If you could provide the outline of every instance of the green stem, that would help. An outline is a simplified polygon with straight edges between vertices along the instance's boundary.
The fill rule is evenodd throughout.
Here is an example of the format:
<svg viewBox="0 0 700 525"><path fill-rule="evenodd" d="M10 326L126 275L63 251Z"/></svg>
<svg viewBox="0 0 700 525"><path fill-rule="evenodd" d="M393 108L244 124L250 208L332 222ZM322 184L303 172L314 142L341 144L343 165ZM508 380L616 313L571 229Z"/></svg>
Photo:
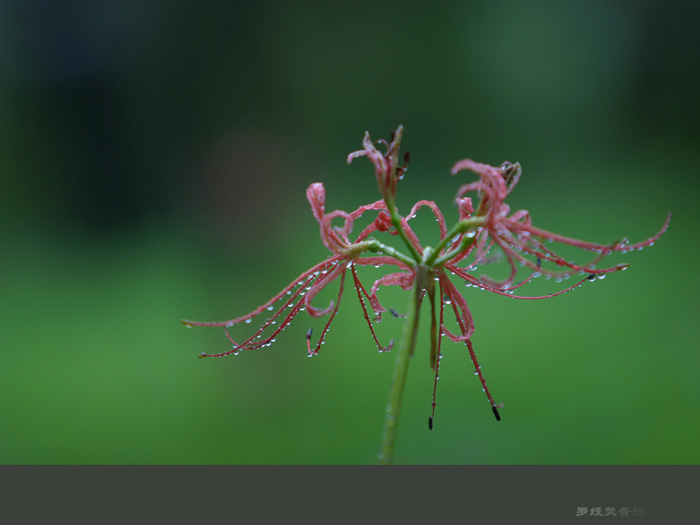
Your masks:
<svg viewBox="0 0 700 525"><path fill-rule="evenodd" d="M484 222L484 217L473 217L475 218L463 220L459 222L449 231L445 237L435 249L430 258L426 260L426 264L432 267L437 266L449 260L467 247L473 242L474 238L464 238L459 247L444 256L440 257L440 254L455 237L468 231L480 227Z"/></svg>
<svg viewBox="0 0 700 525"><path fill-rule="evenodd" d="M389 212L392 224L395 228L399 236L407 247L416 261L420 261L421 257L416 248L407 237L402 225L400 216L397 209L396 203L393 196L387 193L386 192L383 196Z"/></svg>
<svg viewBox="0 0 700 525"><path fill-rule="evenodd" d="M427 267L419 265L411 294L403 332L398 352L389 403L386 410L385 425L382 447L379 453L379 462L383 465L388 465L392 463L394 448L398 426L409 363L415 349L419 320L419 311L427 275Z"/></svg>

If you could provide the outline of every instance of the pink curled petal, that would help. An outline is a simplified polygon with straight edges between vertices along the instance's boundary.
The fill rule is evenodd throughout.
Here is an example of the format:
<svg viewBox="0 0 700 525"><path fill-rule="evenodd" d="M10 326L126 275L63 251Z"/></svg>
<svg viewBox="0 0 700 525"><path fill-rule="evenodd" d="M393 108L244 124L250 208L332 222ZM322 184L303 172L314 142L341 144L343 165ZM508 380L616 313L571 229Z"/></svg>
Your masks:
<svg viewBox="0 0 700 525"><path fill-rule="evenodd" d="M472 203L472 199L469 197L459 197L455 200L459 211L459 221L465 220L471 217L475 210Z"/></svg>
<svg viewBox="0 0 700 525"><path fill-rule="evenodd" d="M377 231L377 226L376 221L371 223L361 231L355 241L355 243L357 243L365 239L372 233L376 231Z"/></svg>
<svg viewBox="0 0 700 525"><path fill-rule="evenodd" d="M447 230L445 220L443 215L441 211L435 202L426 200L422 200L415 203L410 212L406 218L407 221L413 218L416 214L418 210L422 207L426 206L430 208L439 224L440 232L440 238L442 239L447 235Z"/></svg>
<svg viewBox="0 0 700 525"><path fill-rule="evenodd" d="M311 206L312 212L317 221L321 221L324 214L326 192L325 194L325 189L322 183L313 183L307 188L306 193L307 199Z"/></svg>
<svg viewBox="0 0 700 525"><path fill-rule="evenodd" d="M311 206L313 215L319 223L322 242L333 253L341 254L348 243L339 237L332 228L330 221L336 216L345 212L333 212L329 215L325 215L325 189L322 183L313 183L308 187L306 192L308 200Z"/></svg>
<svg viewBox="0 0 700 525"><path fill-rule="evenodd" d="M444 335L448 337L452 342L459 343L464 342L469 338L467 337L462 335L458 335L454 334L443 324L441 328Z"/></svg>
<svg viewBox="0 0 700 525"><path fill-rule="evenodd" d="M363 215L366 211L381 210L386 210L386 205L385 200L381 199L370 204L361 206L348 215L354 220L355 220Z"/></svg>
<svg viewBox="0 0 700 525"><path fill-rule="evenodd" d="M313 284L305 296L304 301L307 311L312 317L319 317L329 314L333 309L335 304L332 300L326 309L319 309L310 304L311 302L316 295L329 284L337 278L345 269L344 265L340 264L327 273Z"/></svg>
<svg viewBox="0 0 700 525"><path fill-rule="evenodd" d="M461 186L458 190L456 198L462 198L465 193L472 191L480 191L484 193L484 197L487 202L496 202L496 195L491 187L483 182L478 181Z"/></svg>
<svg viewBox="0 0 700 525"><path fill-rule="evenodd" d="M462 295L458 292L450 279L443 273L440 276L440 283L442 284L444 291L451 300L456 319L462 333L460 340L468 340L472 335L474 331L474 325L472 315Z"/></svg>
<svg viewBox="0 0 700 525"><path fill-rule="evenodd" d="M481 163L476 162L470 159L464 159L459 161L454 164L451 170L451 174L455 175L459 172L464 170L468 170L483 176L488 174L490 170L493 170L494 168L488 165Z"/></svg>
<svg viewBox="0 0 700 525"><path fill-rule="evenodd" d="M532 225L514 221L510 218L503 221L504 226L511 231L520 232L527 232L532 236L538 236L548 240L554 241L583 249L589 251L601 252L606 251L612 251L610 246L598 243L594 243L571 238L532 226Z"/></svg>
<svg viewBox="0 0 700 525"><path fill-rule="evenodd" d="M324 216L322 226L323 232L336 242L342 247L346 247L350 243L345 232L349 215L347 212L340 210L335 210L329 213ZM333 227L331 223L334 218L340 218L344 220L344 225L341 227Z"/></svg>
<svg viewBox="0 0 700 525"><path fill-rule="evenodd" d="M380 303L377 296L377 293L379 286L386 286L397 285L406 290L410 290L412 287L414 279L414 274L403 272L388 274L375 281L370 291L370 303L373 309L377 314L388 311Z"/></svg>
<svg viewBox="0 0 700 525"><path fill-rule="evenodd" d="M345 241L340 237L338 235L331 224L332 219L344 213L336 211L323 216L321 221L319 221L320 225L321 238L323 243L330 251L339 255L343 255L349 243Z"/></svg>
<svg viewBox="0 0 700 525"><path fill-rule="evenodd" d="M366 132L362 142L365 149L365 154L374 165L378 176L384 176L387 170L387 165L385 157L374 145L371 140L369 132Z"/></svg>
<svg viewBox="0 0 700 525"><path fill-rule="evenodd" d="M423 254L423 247L420 242L417 236L408 223L407 219L401 217L401 224L407 239L409 240L419 254Z"/></svg>
<svg viewBox="0 0 700 525"><path fill-rule="evenodd" d="M500 205L507 195L509 191L504 178L503 169L480 163L475 162L470 159L465 159L454 164L451 172L453 175L463 170L469 170L480 175L480 182L475 184L490 187L488 192L481 187L476 187L481 191L485 191L494 206ZM463 186L458 192L458 197L461 197L465 191L470 191ZM465 187L469 188L470 184Z"/></svg>
<svg viewBox="0 0 700 525"><path fill-rule="evenodd" d="M350 234L354 225L354 221L361 217L365 212L370 211L382 210L386 209L386 205L383 199L367 205L361 206L349 214L346 214L345 223L341 231L346 239Z"/></svg>
<svg viewBox="0 0 700 525"><path fill-rule="evenodd" d="M348 164L352 162L355 158L366 156L374 164L377 175L378 181L381 183L381 180L387 171L387 167L386 160L382 154L376 148L372 142L370 137L369 132L365 132L362 142L364 149L353 152L348 155L347 160Z"/></svg>
<svg viewBox="0 0 700 525"><path fill-rule="evenodd" d="M352 152L347 156L347 164L351 164L353 160L359 157L366 156L366 151L364 150L360 150Z"/></svg>
<svg viewBox="0 0 700 525"><path fill-rule="evenodd" d="M520 222L524 224L531 225L531 219L530 214L528 210L519 210L513 213L510 217L510 221Z"/></svg>

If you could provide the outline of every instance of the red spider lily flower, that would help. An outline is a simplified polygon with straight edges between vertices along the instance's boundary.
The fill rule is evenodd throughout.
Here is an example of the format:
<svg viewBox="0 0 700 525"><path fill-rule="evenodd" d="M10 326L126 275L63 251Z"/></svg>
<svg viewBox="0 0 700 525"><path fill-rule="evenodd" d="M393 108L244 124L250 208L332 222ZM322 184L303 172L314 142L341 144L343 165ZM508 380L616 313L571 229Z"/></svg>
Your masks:
<svg viewBox="0 0 700 525"><path fill-rule="evenodd" d="M389 350L394 342L385 347L381 347L368 316L365 301L373 299L359 281L355 265L380 265L390 263L405 267L403 263L381 256L355 259L353 247L378 228L373 224L364 229L353 244L348 238L355 220L370 210L382 210L384 206L383 200L361 207L351 213L338 210L325 214L325 189L322 183L312 183L307 190L307 197L314 216L320 225L322 242L334 254L304 272L268 301L251 312L241 317L219 322L181 321L187 326L223 327L234 348L228 351L214 354L201 353L199 357L220 357L269 346L300 312L305 310L313 317L330 316L315 347L311 348L311 329L307 334L307 348L309 356L317 355L338 309L344 290L346 274L350 270L372 335L381 351ZM226 328L241 323L250 323L255 318L271 311L276 311L266 318L258 330L246 340L237 343L230 335ZM338 296L328 307L320 309L313 305L312 301L319 292L338 278L340 282ZM330 222L337 217L344 219L343 227L333 227Z"/></svg>
<svg viewBox="0 0 700 525"><path fill-rule="evenodd" d="M459 213L459 221L449 230L442 212L433 201L418 201L405 216L399 215L395 202L397 183L405 176L408 154L400 167L398 161L403 128L399 126L389 142L372 142L368 133L363 137L363 149L350 153L348 162L363 156L372 161L382 199L360 207L350 213L340 210L325 213L325 189L322 183L311 183L306 193L314 217L319 224L321 239L331 256L304 272L267 302L244 316L220 322L181 321L187 326L223 327L232 345L232 350L215 354L202 353L199 357L219 357L269 346L300 312L305 310L313 317L328 317L317 343L311 347L312 331L307 332L307 354L316 356L339 309L349 272L372 337L381 352L393 348L393 340L386 346L380 345L373 323L380 321L383 313L390 311L394 317L407 317L402 346L409 345L404 361L413 355L420 305L425 296L429 297L432 312L430 366L436 372L429 425L432 430L443 337L466 345L470 359L495 416L500 421L499 407L489 391L471 341L474 330L473 318L464 296L458 291L452 279L457 277L468 285L513 298L531 300L551 298L570 291L584 283L627 268L627 263L604 268L595 267L602 259L614 252L626 252L650 246L668 229L670 213L659 233L634 245L625 239L606 245L577 240L533 226L528 210L511 211L505 200L521 178L520 164L507 162L495 167L465 159L453 165L452 175L468 169L478 175L478 180L462 185L458 190L455 200ZM428 208L438 223L440 238L435 248L421 243L409 223L422 208ZM381 286L397 286L415 293L406 316L384 307L379 300L378 292ZM549 295L522 296L519 289L539 276L560 282L578 275L575 283ZM247 339L236 342L226 328L268 314L258 330ZM497 280L485 275L475 276L476 267L498 260L499 256L507 261L509 273L505 279ZM356 266L393 266L395 270L376 279L368 290L359 279ZM391 421L387 419L385 454L390 458L398 415L401 393L390 402ZM591 260L583 264L567 260L551 248L557 244L575 247L592 254ZM339 281L337 298L324 308L315 307L313 301L320 291ZM365 213L374 213L374 220L351 241L353 226ZM370 235L388 234L390 239L400 238L408 250L408 255ZM454 314L457 330L448 328L445 319L446 309ZM405 374L406 366L398 366L393 389L397 388L399 373ZM528 274L519 281L515 280L523 271ZM474 207L474 197L480 200Z"/></svg>

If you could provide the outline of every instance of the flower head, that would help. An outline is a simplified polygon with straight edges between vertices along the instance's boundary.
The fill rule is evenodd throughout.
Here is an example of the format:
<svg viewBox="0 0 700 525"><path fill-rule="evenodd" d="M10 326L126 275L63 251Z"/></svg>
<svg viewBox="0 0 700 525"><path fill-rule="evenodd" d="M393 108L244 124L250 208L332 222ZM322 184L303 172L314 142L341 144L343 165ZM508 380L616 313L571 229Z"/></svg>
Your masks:
<svg viewBox="0 0 700 525"><path fill-rule="evenodd" d="M233 347L222 353L202 353L200 357L219 357L269 346L303 310L315 318L328 317L316 344L312 344L312 330L307 331L307 355L316 356L336 315L348 280L354 288L371 335L380 351L391 350L394 340L383 346L373 327L388 310L395 317L407 317L404 335L412 355L421 300L428 296L432 314L430 364L435 374L430 429L433 424L437 381L443 337L466 346L471 361L496 418L500 420L499 408L490 393L475 354L471 339L474 332L474 321L466 300L452 279L462 280L468 285L509 297L528 300L551 298L567 292L586 282L628 268L626 263L598 269L598 263L613 252L626 252L650 246L667 230L670 214L657 235L632 245L626 238L610 244L600 244L578 240L535 227L527 210L511 211L505 200L518 183L522 172L520 164L507 162L496 167L466 159L453 164L452 175L468 170L476 174L479 179L459 186L455 200L459 214L458 222L448 229L443 213L433 201L419 200L405 216L399 214L395 201L397 183L405 174L408 155L398 164L403 128L399 126L389 141L372 142L368 133L362 138L363 149L350 153L348 162L364 155L373 164L381 199L348 212L337 210L325 213L326 192L322 182L312 183L305 192L314 217L319 224L321 240L332 255L300 275L267 302L246 315L221 322L181 321L187 326L223 327ZM427 208L438 222L439 238L434 247L421 243L409 223L422 208ZM380 303L378 291L384 286L397 286L414 294L413 310L402 315ZM519 290L539 275L559 282L578 276L574 283L548 295L522 295ZM485 275L475 276L476 268L504 257L509 270L505 278L498 280ZM245 340L235 341L226 328L264 317L258 330ZM591 254L589 262L578 263L565 259L552 247L558 244L575 247ZM391 271L380 276L368 287L362 283L357 272L357 266L391 267ZM324 307L315 306L314 300L320 291L337 281L337 298ZM354 224L366 214L373 218L353 239ZM386 242L401 239L407 253ZM446 316L450 311L454 318L453 328L447 327ZM528 274L516 282L524 270ZM377 240L384 233L385 241Z"/></svg>

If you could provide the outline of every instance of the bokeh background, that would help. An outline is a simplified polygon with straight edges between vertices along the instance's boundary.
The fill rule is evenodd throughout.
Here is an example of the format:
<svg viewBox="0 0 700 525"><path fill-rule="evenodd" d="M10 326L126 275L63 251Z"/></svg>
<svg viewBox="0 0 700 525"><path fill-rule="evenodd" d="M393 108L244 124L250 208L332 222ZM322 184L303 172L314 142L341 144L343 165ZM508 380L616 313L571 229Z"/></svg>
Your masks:
<svg viewBox="0 0 700 525"><path fill-rule="evenodd" d="M403 212L418 199L434 199L454 221L453 194L468 175L449 176L451 163L467 156L490 164L519 160L525 171L510 206L530 209L537 225L579 238L609 243L625 235L637 242L657 232L669 210L674 213L669 231L654 247L610 261L632 263L631 269L549 301L517 301L463 288L477 323L473 341L496 401L505 403L500 424L495 422L464 348L448 343L440 373L435 430L427 430L432 390L425 325L410 372L395 457L397 464L697 464L700 458L697 231L699 219L697 150L700 134L700 3L693 1L284 2L188 1L60 2L25 0L0 5L0 464L374 464L395 356L377 352L352 293L348 293L319 358L306 359L305 332L322 324L302 315L270 348L225 359L197 360L198 353L224 351L230 346L220 329L184 329L179 318L219 320L247 313L327 254L303 193L310 182L325 182L328 209L352 209L378 198L372 168L363 158L347 167L345 155L358 148L365 129L380 139L401 123L412 159L398 198ZM400 335L401 321L388 318L377 328L384 341ZM382 290L383 301L401 311L408 299L404 291ZM424 239L438 235L431 217L417 219L416 228ZM533 283L531 292L554 292L554 283Z"/></svg>

